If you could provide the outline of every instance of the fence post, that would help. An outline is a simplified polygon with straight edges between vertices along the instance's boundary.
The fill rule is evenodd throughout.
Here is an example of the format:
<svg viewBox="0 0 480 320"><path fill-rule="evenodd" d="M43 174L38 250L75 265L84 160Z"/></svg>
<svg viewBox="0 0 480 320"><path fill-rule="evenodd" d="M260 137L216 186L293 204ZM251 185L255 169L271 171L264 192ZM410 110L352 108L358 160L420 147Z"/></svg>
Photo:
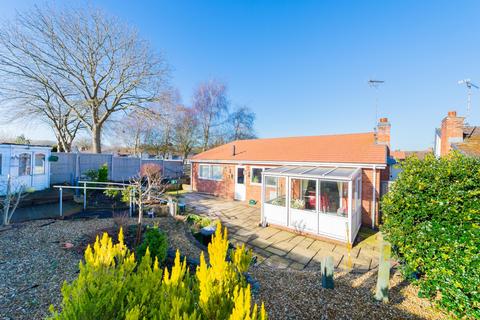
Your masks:
<svg viewBox="0 0 480 320"><path fill-rule="evenodd" d="M322 286L323 288L332 289L334 288L334 268L333 257L331 256L326 256L325 258L324 256L321 266L322 270L321 274L322 282Z"/></svg>
<svg viewBox="0 0 480 320"><path fill-rule="evenodd" d="M83 188L84 194L83 199L84 197L83 202L83 208L84 212L86 209L87 193L86 182L82 183L84 184Z"/></svg>
<svg viewBox="0 0 480 320"><path fill-rule="evenodd" d="M380 256L378 270L378 275L376 289L375 299L382 302L387 303L389 299L388 297L390 274L390 267L391 247L389 243L383 240L383 236L380 237L379 241L381 241L380 250Z"/></svg>
<svg viewBox="0 0 480 320"><path fill-rule="evenodd" d="M63 188L60 187L59 190L59 207L60 217L64 216L63 215Z"/></svg>
<svg viewBox="0 0 480 320"><path fill-rule="evenodd" d="M133 201L132 198L132 191L130 188L129 195L129 217L131 218L133 213L132 208Z"/></svg>

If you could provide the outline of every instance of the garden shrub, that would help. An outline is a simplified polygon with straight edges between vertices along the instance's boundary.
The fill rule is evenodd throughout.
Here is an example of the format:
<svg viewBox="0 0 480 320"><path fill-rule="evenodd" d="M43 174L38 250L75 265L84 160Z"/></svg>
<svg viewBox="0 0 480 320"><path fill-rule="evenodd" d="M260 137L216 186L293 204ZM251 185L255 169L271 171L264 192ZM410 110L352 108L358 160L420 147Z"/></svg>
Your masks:
<svg viewBox="0 0 480 320"><path fill-rule="evenodd" d="M432 155L428 155L423 161L412 156L400 165L402 171L382 201L382 208L384 221L382 227L387 239L393 246L394 252L402 263L407 275L414 275L413 279L419 286L421 296L430 298L442 308L460 317L473 318L480 318L480 159L470 158L454 152L447 157L437 159Z"/></svg>
<svg viewBox="0 0 480 320"><path fill-rule="evenodd" d="M98 170L98 176L97 181L100 182L107 182L108 180L108 167L107 163L104 163Z"/></svg>
<svg viewBox="0 0 480 320"><path fill-rule="evenodd" d="M52 309L51 319L127 319L131 320L144 319L267 319L263 303L259 311L256 304L252 307L250 286L245 282L243 274L247 270L252 254L246 251L244 246L236 248L228 262L226 258L228 248L227 231L218 224L212 243L208 247L209 265L202 252L196 274L191 276L186 266L186 261L181 262L178 250L172 269L160 269L158 259L152 260L148 247L141 262L137 263L133 253L128 250L124 243L122 230L119 232L118 243L113 244L111 238L105 233L101 239L97 238L93 248L89 246L85 252L85 261L80 263L80 272L77 279L70 283L65 282L62 289L63 299L59 312Z"/></svg>
<svg viewBox="0 0 480 320"><path fill-rule="evenodd" d="M148 227L145 233L145 237L141 244L138 247L136 252L140 261L144 257L148 248L150 252L150 256L154 259L156 258L160 264L163 264L167 256L168 244L167 237L165 233L161 231L158 227Z"/></svg>

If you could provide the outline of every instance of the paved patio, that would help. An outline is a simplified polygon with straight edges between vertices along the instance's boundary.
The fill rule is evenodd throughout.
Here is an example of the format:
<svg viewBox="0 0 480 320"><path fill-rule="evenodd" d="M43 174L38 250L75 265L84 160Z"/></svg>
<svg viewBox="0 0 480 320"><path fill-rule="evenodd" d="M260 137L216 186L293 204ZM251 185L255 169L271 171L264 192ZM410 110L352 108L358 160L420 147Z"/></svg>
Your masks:
<svg viewBox="0 0 480 320"><path fill-rule="evenodd" d="M354 247L349 250L344 246L314 239L293 232L282 230L272 227L259 227L260 215L260 209L253 207L241 202L227 200L199 193L184 193L187 208L198 214L220 219L223 225L228 228L230 241L234 244L244 244L253 250L257 258L257 263L263 263L280 268L291 268L299 270L319 268L322 258L329 255L334 257L335 268L351 270L357 272L365 272L378 266L378 234L369 229L361 229Z"/></svg>

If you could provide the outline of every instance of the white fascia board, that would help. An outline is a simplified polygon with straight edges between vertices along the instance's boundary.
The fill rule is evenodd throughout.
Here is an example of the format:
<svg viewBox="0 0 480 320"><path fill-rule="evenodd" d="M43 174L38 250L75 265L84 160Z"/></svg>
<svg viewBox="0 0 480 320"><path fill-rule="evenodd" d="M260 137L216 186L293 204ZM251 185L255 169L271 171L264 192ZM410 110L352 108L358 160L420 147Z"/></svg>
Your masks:
<svg viewBox="0 0 480 320"><path fill-rule="evenodd" d="M375 167L377 169L384 169L388 166L385 164L361 163L342 163L320 162L297 162L275 161L261 161L239 160L210 160L190 159L190 162L203 163L211 163L234 164L259 165L285 166L287 165L296 166L312 166L323 167L321 166L330 167L340 167L338 168L347 167L349 168L356 167L372 169Z"/></svg>

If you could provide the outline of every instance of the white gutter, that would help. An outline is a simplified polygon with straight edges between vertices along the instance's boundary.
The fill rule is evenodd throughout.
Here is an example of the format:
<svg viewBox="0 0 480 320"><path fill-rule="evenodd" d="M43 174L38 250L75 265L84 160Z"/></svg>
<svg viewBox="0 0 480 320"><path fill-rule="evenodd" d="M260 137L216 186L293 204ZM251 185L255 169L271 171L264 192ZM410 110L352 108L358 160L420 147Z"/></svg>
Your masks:
<svg viewBox="0 0 480 320"><path fill-rule="evenodd" d="M240 160L215 160L193 159L188 160L192 163L196 162L199 163L209 163L232 164L246 164L271 165L275 166L277 165L284 166L288 165L295 166L312 166L323 167L321 166L330 167L358 167L371 169L375 167L375 168L380 169L386 169L387 164L360 163L343 163L321 162L302 162L274 161Z"/></svg>
<svg viewBox="0 0 480 320"><path fill-rule="evenodd" d="M374 164L373 169L373 184L372 201L373 205L372 206L371 221L372 219L372 229L376 228L375 227L375 222L376 204L376 182L377 178L376 167Z"/></svg>

